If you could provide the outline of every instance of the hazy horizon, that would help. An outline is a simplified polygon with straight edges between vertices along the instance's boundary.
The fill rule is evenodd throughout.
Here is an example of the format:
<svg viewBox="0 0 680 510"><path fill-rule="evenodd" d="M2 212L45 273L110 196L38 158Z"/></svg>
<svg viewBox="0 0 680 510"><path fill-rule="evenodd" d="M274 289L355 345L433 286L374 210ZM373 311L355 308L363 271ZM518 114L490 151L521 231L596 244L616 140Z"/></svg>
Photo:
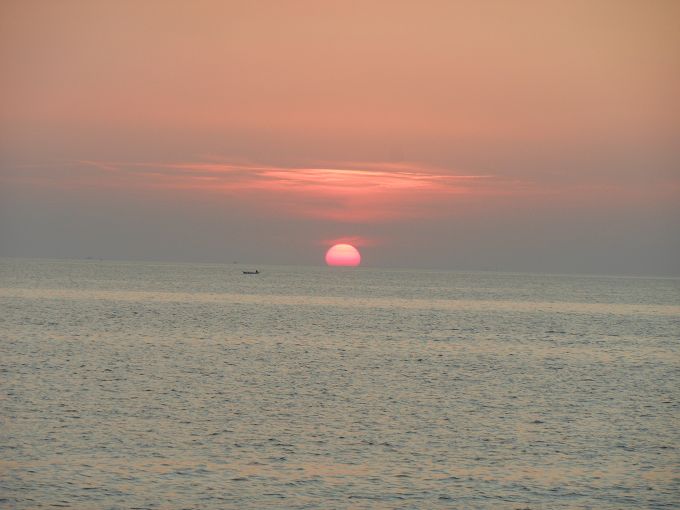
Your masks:
<svg viewBox="0 0 680 510"><path fill-rule="evenodd" d="M257 2L71 2L8 1L0 10L0 256L218 263L322 265L325 251L333 242L349 242L360 248L363 266L531 273L680 276L680 62L679 3L669 1L481 2Z"/></svg>
<svg viewBox="0 0 680 510"><path fill-rule="evenodd" d="M32 261L63 263L67 262L82 263L144 264L153 265L202 266L235 267L235 271L240 272L246 269L289 268L311 268L315 269L324 268L330 271L346 272L367 270L390 271L402 272L406 271L474 274L478 273L539 276L598 278L618 278L676 280L680 279L680 275L667 274L623 273L571 272L519 271L492 269L464 269L429 266L379 266L362 263L356 267L329 267L323 260L316 263L305 264L238 261L194 261L166 259L149 259L82 257L43 257L1 256L0 260Z"/></svg>

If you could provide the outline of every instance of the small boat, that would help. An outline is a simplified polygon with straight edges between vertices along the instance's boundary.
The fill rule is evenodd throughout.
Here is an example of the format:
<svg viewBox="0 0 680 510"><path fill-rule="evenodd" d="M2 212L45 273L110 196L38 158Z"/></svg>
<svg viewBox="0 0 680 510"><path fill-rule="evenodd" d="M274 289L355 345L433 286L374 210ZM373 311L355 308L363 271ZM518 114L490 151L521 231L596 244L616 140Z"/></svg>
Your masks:
<svg viewBox="0 0 680 510"><path fill-rule="evenodd" d="M252 275L259 274L259 270L254 270L256 271L243 271L243 274L248 275Z"/></svg>

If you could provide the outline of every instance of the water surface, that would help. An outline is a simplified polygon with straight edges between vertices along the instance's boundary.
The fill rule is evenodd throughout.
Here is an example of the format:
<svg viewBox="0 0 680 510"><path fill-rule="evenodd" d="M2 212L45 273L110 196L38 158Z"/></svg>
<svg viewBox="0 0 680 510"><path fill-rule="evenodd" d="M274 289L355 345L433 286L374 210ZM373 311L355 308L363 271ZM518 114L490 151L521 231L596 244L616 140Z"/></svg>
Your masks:
<svg viewBox="0 0 680 510"><path fill-rule="evenodd" d="M241 266L4 259L0 263L0 372L2 376L0 447L0 506L10 508L480 508L521 509L599 508L677 508L680 503L678 463L678 395L680 387L680 280L660 279L259 266L260 276L243 275Z"/></svg>

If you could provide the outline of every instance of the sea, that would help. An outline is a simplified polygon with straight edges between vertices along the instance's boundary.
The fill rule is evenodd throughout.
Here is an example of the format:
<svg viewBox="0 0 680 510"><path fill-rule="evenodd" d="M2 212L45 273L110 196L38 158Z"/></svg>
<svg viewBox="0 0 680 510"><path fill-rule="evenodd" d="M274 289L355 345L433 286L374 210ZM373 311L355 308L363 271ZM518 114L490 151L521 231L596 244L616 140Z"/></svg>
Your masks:
<svg viewBox="0 0 680 510"><path fill-rule="evenodd" d="M680 509L680 279L667 278L587 276L384 269L55 260L0 259L0 508L149 509L566 509Z"/></svg>

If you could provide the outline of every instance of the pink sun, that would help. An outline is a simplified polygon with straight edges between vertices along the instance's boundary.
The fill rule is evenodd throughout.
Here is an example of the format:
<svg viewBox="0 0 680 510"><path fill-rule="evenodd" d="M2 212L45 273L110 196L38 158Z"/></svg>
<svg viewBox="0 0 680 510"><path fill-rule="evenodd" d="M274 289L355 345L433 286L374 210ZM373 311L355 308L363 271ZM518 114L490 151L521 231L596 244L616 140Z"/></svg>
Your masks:
<svg viewBox="0 0 680 510"><path fill-rule="evenodd" d="M358 250L352 245L342 243L344 244L337 244L331 247L327 252L325 257L326 263L330 266L358 266L361 261L361 256Z"/></svg>

